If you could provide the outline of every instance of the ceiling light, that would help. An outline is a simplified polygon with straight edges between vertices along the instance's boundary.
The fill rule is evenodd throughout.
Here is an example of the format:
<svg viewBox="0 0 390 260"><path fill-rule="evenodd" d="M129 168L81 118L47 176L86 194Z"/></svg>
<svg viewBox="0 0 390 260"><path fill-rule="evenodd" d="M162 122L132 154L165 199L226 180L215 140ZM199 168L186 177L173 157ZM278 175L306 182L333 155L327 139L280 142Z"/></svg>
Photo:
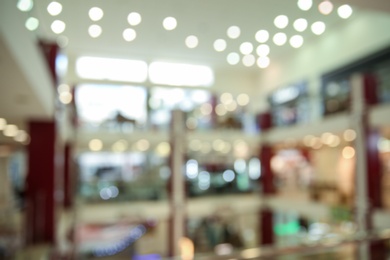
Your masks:
<svg viewBox="0 0 390 260"><path fill-rule="evenodd" d="M256 60L254 56L255 55L248 54L250 55L247 55L243 56L242 61L244 65L244 66L249 67L253 66L255 64Z"/></svg>
<svg viewBox="0 0 390 260"><path fill-rule="evenodd" d="M313 23L311 27L312 32L317 35L321 35L325 31L326 27L325 23L320 21L316 21L318 22Z"/></svg>
<svg viewBox="0 0 390 260"><path fill-rule="evenodd" d="M92 139L89 143L89 147L91 151L99 151L103 148L103 144L101 140L97 139Z"/></svg>
<svg viewBox="0 0 390 260"><path fill-rule="evenodd" d="M54 2L52 2L48 5L47 10L50 15L55 16L61 13L62 9L62 5L58 2L52 1Z"/></svg>
<svg viewBox="0 0 390 260"><path fill-rule="evenodd" d="M60 102L64 104L68 104L71 103L72 99L72 94L69 92L63 92L59 94L59 98Z"/></svg>
<svg viewBox="0 0 390 260"><path fill-rule="evenodd" d="M295 35L291 37L289 43L290 41L290 45L295 48L298 48L302 46L304 41L303 37L300 35Z"/></svg>
<svg viewBox="0 0 390 260"><path fill-rule="evenodd" d="M58 34L62 33L65 29L66 28L66 24L62 21L58 20L56 20L51 24L51 28L54 33Z"/></svg>
<svg viewBox="0 0 390 260"><path fill-rule="evenodd" d="M120 153L126 151L126 150L128 146L128 145L126 140L119 140L117 141L113 144L111 148L112 148L112 151L115 152Z"/></svg>
<svg viewBox="0 0 390 260"><path fill-rule="evenodd" d="M257 31L255 35L255 39L260 43L264 43L268 41L269 37L269 34L267 30L261 30Z"/></svg>
<svg viewBox="0 0 390 260"><path fill-rule="evenodd" d="M4 135L8 137L12 137L16 136L18 131L18 127L16 125L10 124L8 125L6 125L3 131Z"/></svg>
<svg viewBox="0 0 390 260"><path fill-rule="evenodd" d="M224 105L220 104L218 104L215 109L215 111L218 116L222 116L226 114L227 112L227 111Z"/></svg>
<svg viewBox="0 0 390 260"><path fill-rule="evenodd" d="M256 48L256 52L258 55L259 56L268 56L270 52L270 47L266 44L262 44L260 45Z"/></svg>
<svg viewBox="0 0 390 260"><path fill-rule="evenodd" d="M135 26L141 23L142 19L140 14L136 12L133 12L128 15L127 20L130 25Z"/></svg>
<svg viewBox="0 0 390 260"><path fill-rule="evenodd" d="M176 28L177 24L177 22L175 18L173 17L166 17L163 21L163 27L167 30L174 30Z"/></svg>
<svg viewBox="0 0 390 260"><path fill-rule="evenodd" d="M192 35L191 35L187 37L185 41L186 46L189 48L194 48L198 46L198 38L196 36Z"/></svg>
<svg viewBox="0 0 390 260"><path fill-rule="evenodd" d="M147 66L146 62L139 60L119 59L111 58L91 57L86 56L76 59L76 71L78 76L85 79L106 80L118 81L133 82L144 82L147 77Z"/></svg>
<svg viewBox="0 0 390 260"><path fill-rule="evenodd" d="M225 40L223 39L217 39L214 43L214 49L219 52L221 52L225 50L227 46L227 44Z"/></svg>
<svg viewBox="0 0 390 260"><path fill-rule="evenodd" d="M300 19L295 20L293 26L294 27L296 31L301 32L305 31L307 28L308 24L307 20L303 18L298 18Z"/></svg>
<svg viewBox="0 0 390 260"><path fill-rule="evenodd" d="M18 142L26 142L28 140L29 136L26 132L27 131L22 130L18 130L17 134L14 136L14 140Z"/></svg>
<svg viewBox="0 0 390 260"><path fill-rule="evenodd" d="M0 130L4 130L7 124L6 120L4 118L0 118Z"/></svg>
<svg viewBox="0 0 390 260"><path fill-rule="evenodd" d="M237 96L237 104L241 106L245 106L245 105L249 104L249 95L244 93L243 93Z"/></svg>
<svg viewBox="0 0 390 260"><path fill-rule="evenodd" d="M274 20L274 24L277 28L282 29L286 28L288 24L289 20L287 16L283 15L281 15L277 16Z"/></svg>
<svg viewBox="0 0 390 260"><path fill-rule="evenodd" d="M240 52L245 55L249 54L253 51L253 47L252 43L248 42L243 42L240 46Z"/></svg>
<svg viewBox="0 0 390 260"><path fill-rule="evenodd" d="M350 142L356 139L356 135L357 136L355 131L352 129L348 129L344 131L343 136L344 140L348 142Z"/></svg>
<svg viewBox="0 0 390 260"><path fill-rule="evenodd" d="M104 14L102 9L98 7L92 7L89 11L89 16L92 21L97 21L101 20Z"/></svg>
<svg viewBox="0 0 390 260"><path fill-rule="evenodd" d="M59 94L65 92L70 92L70 86L66 84L60 84L57 89L57 91Z"/></svg>
<svg viewBox="0 0 390 260"><path fill-rule="evenodd" d="M346 159L352 159L355 155L355 150L354 148L350 146L347 146L343 148L342 152L342 156Z"/></svg>
<svg viewBox="0 0 390 260"><path fill-rule="evenodd" d="M232 26L228 28L227 32L227 36L232 39L235 39L239 37L241 32L239 27L237 26Z"/></svg>
<svg viewBox="0 0 390 260"><path fill-rule="evenodd" d="M235 65L239 63L240 59L240 58L239 54L235 52L232 52L228 54L227 57L227 62L231 65Z"/></svg>
<svg viewBox="0 0 390 260"><path fill-rule="evenodd" d="M273 41L276 45L281 46L285 44L287 40L287 37L285 33L280 32L280 33L275 34L273 38Z"/></svg>
<svg viewBox="0 0 390 260"><path fill-rule="evenodd" d="M33 31L37 29L39 25L39 20L37 18L33 17L29 17L26 21L25 25L28 30Z"/></svg>
<svg viewBox="0 0 390 260"><path fill-rule="evenodd" d="M17 7L20 11L27 12L31 10L32 10L33 6L33 1L31 0L19 0L17 4Z"/></svg>
<svg viewBox="0 0 390 260"><path fill-rule="evenodd" d="M131 28L128 28L123 31L123 37L125 40L126 41L130 42L134 40L136 37L136 32L135 30Z"/></svg>
<svg viewBox="0 0 390 260"><path fill-rule="evenodd" d="M269 57L265 56L263 57L259 57L257 60L257 64L259 68L267 68L269 66L270 62L270 61Z"/></svg>
<svg viewBox="0 0 390 260"><path fill-rule="evenodd" d="M321 13L325 15L327 15L331 13L333 9L333 4L329 0L325 0L323 1L319 4L318 8L320 12Z"/></svg>
<svg viewBox="0 0 390 260"><path fill-rule="evenodd" d="M162 142L155 148L155 152L160 156L165 157L169 155L171 150L170 144L167 142Z"/></svg>
<svg viewBox="0 0 390 260"><path fill-rule="evenodd" d="M96 38L100 36L102 32L102 28L98 25L94 24L96 25L91 25L88 30L89 35L93 38Z"/></svg>
<svg viewBox="0 0 390 260"><path fill-rule="evenodd" d="M68 45L69 41L69 40L66 36L60 35L62 36L58 36L56 40L57 43L60 48L64 48Z"/></svg>
<svg viewBox="0 0 390 260"><path fill-rule="evenodd" d="M312 6L312 0L298 0L298 3L297 4L300 9L304 11L305 11L309 10Z"/></svg>
<svg viewBox="0 0 390 260"><path fill-rule="evenodd" d="M353 11L351 7L352 6L347 5L343 5L339 7L337 11L339 16L344 19L346 19L350 17L352 15Z"/></svg>
<svg viewBox="0 0 390 260"><path fill-rule="evenodd" d="M231 93L226 92L224 93L220 96L220 100L222 104L226 105L232 102L233 101L233 97Z"/></svg>
<svg viewBox="0 0 390 260"><path fill-rule="evenodd" d="M147 151L150 147L150 142L148 140L144 139L140 139L138 142L137 140L136 147L139 151Z"/></svg>
<svg viewBox="0 0 390 260"><path fill-rule="evenodd" d="M212 85L214 78L213 72L210 67L206 66L198 65L177 63L167 62L152 62L149 67L149 78L152 83L159 84L169 85L174 86L202 86L204 87Z"/></svg>

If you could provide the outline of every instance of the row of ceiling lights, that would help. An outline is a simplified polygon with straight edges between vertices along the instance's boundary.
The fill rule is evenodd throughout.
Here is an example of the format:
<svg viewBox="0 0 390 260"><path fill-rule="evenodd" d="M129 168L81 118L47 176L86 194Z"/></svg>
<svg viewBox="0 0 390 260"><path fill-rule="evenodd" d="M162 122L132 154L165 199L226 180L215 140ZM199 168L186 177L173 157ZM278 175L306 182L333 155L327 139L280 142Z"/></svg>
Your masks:
<svg viewBox="0 0 390 260"><path fill-rule="evenodd" d="M229 142L221 139L217 139L211 142L203 141L196 139L190 141L188 147L191 151L200 153L207 154L213 151L219 152L224 154L228 154L233 150L235 156L240 158L244 158L248 156L250 151L249 146L245 141L241 140L237 140L232 144ZM145 139L140 139L132 145L131 150L143 152L150 150L151 145L149 141ZM161 142L155 147L154 151L159 155L164 157L168 156L171 150L170 144L167 142ZM129 150L129 143L125 140L122 139L117 141L110 147L113 152L124 152ZM102 140L98 139L91 139L88 144L90 150L96 152L101 151L104 146Z"/></svg>
<svg viewBox="0 0 390 260"><path fill-rule="evenodd" d="M269 40L269 34L267 30L261 30L256 33L255 38L261 44L257 47L256 51L258 58L251 54L254 48L251 42L245 42L240 45L240 51L243 56L236 52L232 52L227 55L227 62L231 65L237 65L241 60L244 66L250 67L256 64L261 68L265 68L269 66L270 62L268 55L270 52L270 46L264 43ZM93 22L97 22L103 18L104 14L103 10L98 7L92 7L87 14ZM329 15L333 9L333 4L328 0L324 0L318 5L319 12L325 15ZM277 28L282 29L286 28L290 22L286 15L279 15L274 19L274 23ZM47 10L51 16L56 16L62 12L62 5L54 1L48 5ZM294 21L293 26L297 32L304 32L308 26L308 21L302 17ZM272 39L275 45L280 46L284 45L288 41L287 36L284 32L279 32L274 35ZM142 20L141 14L132 11L127 18L129 25L136 26L140 24ZM174 17L166 17L163 21L163 27L168 31L176 29L177 21ZM314 34L320 35L324 32L326 27L325 23L321 21L317 21L311 25L311 29ZM341 18L346 19L352 15L352 8L348 5L343 5L338 8L338 13ZM292 36L289 40L290 45L295 48L301 47L304 42L304 38L298 34ZM96 24L89 26L88 32L92 38L98 38L102 33L102 27ZM61 34L65 29L66 25L63 21L55 20L51 26L54 33ZM239 26L232 26L227 29L227 36L232 39L237 39L241 33ZM195 35L190 35L185 39L185 43L188 48L196 48L200 42ZM127 41L133 41L136 37L136 31L132 28L126 28L123 32L122 36ZM217 52L221 52L225 50L227 46L226 40L222 39L217 39L214 43L214 48ZM308 11L313 5L312 0L298 0L297 5L301 10ZM23 11L31 10L32 6L32 0L19 0L18 5L19 9ZM39 25L39 21L35 18L30 18L26 23L26 27L30 30L35 30ZM67 40L62 37L61 42L66 44Z"/></svg>
<svg viewBox="0 0 390 260"><path fill-rule="evenodd" d="M29 142L30 138L28 134L25 130L19 129L17 125L13 124L8 124L5 118L0 118L0 131L3 131L3 135L7 137L13 138L16 141L21 143L26 144Z"/></svg>

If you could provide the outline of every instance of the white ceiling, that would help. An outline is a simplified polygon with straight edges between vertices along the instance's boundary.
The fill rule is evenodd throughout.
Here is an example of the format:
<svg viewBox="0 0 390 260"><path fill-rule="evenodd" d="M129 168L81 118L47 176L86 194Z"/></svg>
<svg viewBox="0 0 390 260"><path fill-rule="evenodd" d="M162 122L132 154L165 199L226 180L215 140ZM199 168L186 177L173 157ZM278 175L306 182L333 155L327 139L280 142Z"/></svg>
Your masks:
<svg viewBox="0 0 390 260"><path fill-rule="evenodd" d="M292 22L298 18L306 18L310 24L316 21L324 21L330 28L334 23L346 22L338 16L336 11L327 16L320 14L317 8L319 1L314 1L313 7L308 11L303 11L298 8L296 1L278 0L248 0L244 1L230 0L197 1L177 0L130 1L126 0L107 1L103 0L85 1L59 1L63 6L63 10L59 15L54 17L50 16L46 10L49 0L42 0L37 2L31 13L41 21L41 25L37 33L40 38L54 40L58 37L50 28L51 23L57 19L64 21L66 25L66 29L61 35L68 38L69 42L64 51L71 56L86 55L112 56L134 58L149 61L160 59L204 64L212 66L216 70L230 66L226 61L226 57L229 52L239 52L239 45L244 42L250 42L256 47L255 33L262 28L269 31L271 36L278 32L284 32L290 37L295 34L301 34L307 42L317 37L309 29L302 33L298 33L293 29ZM290 18L290 25L285 29L277 29L273 23L274 18L282 13ZM104 12L104 16L100 21L92 22L87 13L91 7L100 7ZM271 57L293 51L292 47L287 44L281 48L269 41L271 48ZM178 25L175 30L167 31L162 26L163 19L171 15L177 19ZM233 25L240 26L242 35L237 39L229 39L226 34L227 28ZM142 22L136 26L130 26L127 21L127 17L130 12L139 12L142 17ZM95 39L88 36L88 26L96 24L102 27L103 31L102 35ZM213 49L213 42L219 38L227 40L228 48L220 54ZM122 31L127 28L133 28L137 33L137 38L131 42L126 42L122 37ZM185 46L185 38L190 35L198 36L199 42L198 48L190 49ZM254 69L259 70L254 65Z"/></svg>
<svg viewBox="0 0 390 260"><path fill-rule="evenodd" d="M326 37L326 33L320 36L314 35L309 29L302 33L298 33L293 29L292 22L298 18L306 18L310 24L316 21L324 21L327 25L327 30L345 25L350 21L339 18L336 11L327 16L320 14L317 7L321 0L315 0L312 8L308 12L298 9L296 0L215 0L211 1L201 0L196 1L182 0L152 0L146 1L124 0L66 0L58 0L63 6L62 12L57 16L53 17L49 15L46 9L51 0L35 0L33 9L26 13L16 10L16 1L0 1L0 8L0 93L0 116L16 122L25 120L32 117L51 117L54 111L53 88L49 89L50 81L44 67L32 53L33 47L28 44L28 40L35 37L52 41L56 41L60 35L68 39L68 44L61 50L70 57L72 63L77 56L86 55L141 59L149 62L155 60L164 60L210 65L220 77L243 72L246 78L248 74L259 75L264 71L255 66L248 68L241 64L233 66L226 63L226 57L229 52L239 52L239 45L247 40L256 46L255 33L261 29L269 30L271 36L278 32L285 32L289 38L295 34L301 34L306 41L302 47ZM386 0L337 0L336 7L343 3L350 3L356 11L355 16L367 9L390 13L390 2ZM268 40L271 50L270 58L280 58L297 51L288 44L280 47ZM177 18L178 26L174 31L165 31L162 26L162 21L167 15ZM29 32L24 27L25 20L31 16L38 18L41 24L36 32ZM94 6L102 8L104 12L102 20L93 23L88 16L89 9ZM281 14L288 15L290 22L286 29L277 29L273 23L274 18ZM49 25L56 19L66 22L66 30L58 36L52 32ZM131 12L139 12L142 16L142 22L136 26L130 26L127 21L127 15ZM99 24L103 30L102 36L95 39L88 36L88 27L93 24ZM241 28L241 36L237 39L229 39L226 34L227 28L235 24ZM122 37L122 31L127 28L133 28L137 33L137 38L131 42L126 42ZM190 35L196 35L199 40L199 46L191 50L184 45L185 38ZM227 50L217 53L213 48L213 42L219 38L227 40ZM23 55L31 65L30 69L21 63Z"/></svg>

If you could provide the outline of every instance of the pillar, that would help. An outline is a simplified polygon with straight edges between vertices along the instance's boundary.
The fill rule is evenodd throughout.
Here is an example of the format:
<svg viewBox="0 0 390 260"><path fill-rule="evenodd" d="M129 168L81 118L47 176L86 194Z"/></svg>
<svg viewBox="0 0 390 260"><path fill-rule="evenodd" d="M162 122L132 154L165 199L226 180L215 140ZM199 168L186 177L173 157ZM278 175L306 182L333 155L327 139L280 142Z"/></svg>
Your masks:
<svg viewBox="0 0 390 260"><path fill-rule="evenodd" d="M377 130L370 127L368 118L369 106L377 103L376 92L376 86L371 75L354 74L351 79L351 120L352 128L356 131L357 137L355 141L356 159L356 176L355 181L356 185L355 192L355 219L358 227L358 231L364 233L369 232L373 227L372 213L374 209L381 206L380 186L381 170L377 144L379 138L379 134ZM358 250L359 259L377 259L381 243L370 241L361 243Z"/></svg>
<svg viewBox="0 0 390 260"><path fill-rule="evenodd" d="M49 243L54 244L56 235L56 214L57 203L60 198L57 188L57 181L58 167L61 162L61 158L56 155L56 126L54 122L48 121L34 121L29 123L30 143L28 146L28 171L26 179L26 241L28 244L43 243Z"/></svg>
<svg viewBox="0 0 390 260"><path fill-rule="evenodd" d="M273 153L271 145L267 141L265 136L267 132L272 126L272 120L270 112L266 112L258 115L258 123L262 133L263 137L263 141L261 145L259 158L261 163L261 180L262 194L266 199L266 197L275 193L274 178L273 173L271 167L271 161ZM274 224L273 217L273 212L271 208L266 207L261 209L259 215L260 221L260 245L272 245L274 242L274 233L273 228Z"/></svg>
<svg viewBox="0 0 390 260"><path fill-rule="evenodd" d="M185 182L183 172L184 161L185 133L185 125L184 112L179 110L175 110L172 112L171 133L171 154L170 158L171 174L169 182L170 217L168 227L169 225L168 235L169 233L168 242L169 243L168 252L170 257L175 257L180 255L179 241L185 236L185 214L186 216L185 200L186 196L185 191Z"/></svg>
<svg viewBox="0 0 390 260"><path fill-rule="evenodd" d="M69 143L67 143L64 148L64 176L63 174L64 180L64 207L66 208L70 208L73 206L75 193L76 192L75 187L76 189L76 178L74 170L74 164L72 156L72 145Z"/></svg>

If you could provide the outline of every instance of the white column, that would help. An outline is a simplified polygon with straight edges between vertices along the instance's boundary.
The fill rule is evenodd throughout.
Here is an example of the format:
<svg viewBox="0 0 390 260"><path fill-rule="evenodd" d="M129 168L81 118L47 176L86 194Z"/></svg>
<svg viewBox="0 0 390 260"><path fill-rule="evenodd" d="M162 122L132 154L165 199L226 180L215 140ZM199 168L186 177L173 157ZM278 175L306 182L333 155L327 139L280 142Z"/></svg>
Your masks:
<svg viewBox="0 0 390 260"><path fill-rule="evenodd" d="M171 140L171 154L172 180L171 187L171 214L173 223L171 229L172 234L171 238L173 243L172 248L172 252L173 256L180 256L180 251L179 242L182 237L184 237L185 231L184 229L185 225L185 214L186 210L185 205L185 186L183 169L184 163L184 150L186 139L185 141L184 116L184 112L179 110L174 110L172 113Z"/></svg>
<svg viewBox="0 0 390 260"><path fill-rule="evenodd" d="M355 155L356 159L355 182L355 219L359 233L364 234L369 230L369 206L367 182L368 180L367 176L366 143L365 125L366 123L366 113L367 109L364 98L364 86L363 75L359 74L354 74L351 78L351 104L352 108L351 119L351 126L356 132L357 136L355 142ZM364 242L359 245L358 248L359 259L366 260L364 259L369 259L369 252L368 243Z"/></svg>

